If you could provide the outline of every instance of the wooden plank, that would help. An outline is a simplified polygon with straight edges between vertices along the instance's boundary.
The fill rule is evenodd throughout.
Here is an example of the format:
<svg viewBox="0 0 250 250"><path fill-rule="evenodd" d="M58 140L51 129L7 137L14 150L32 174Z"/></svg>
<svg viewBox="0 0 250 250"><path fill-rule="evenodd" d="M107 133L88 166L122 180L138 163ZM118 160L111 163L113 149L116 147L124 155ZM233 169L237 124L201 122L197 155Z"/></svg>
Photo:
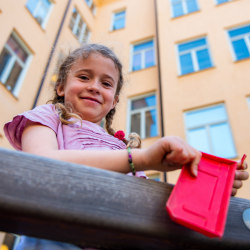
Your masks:
<svg viewBox="0 0 250 250"><path fill-rule="evenodd" d="M222 239L207 237L175 223L171 221L165 209L165 205L173 187L172 185L151 180L147 180L105 170L58 161L11 150L0 149L0 231L69 242L79 245L107 249L126 249L130 248L137 249L210 249L214 247L218 249L249 249L250 243L249 231L244 224L242 218L242 212L250 206L250 200L233 197L231 198L225 232Z"/></svg>

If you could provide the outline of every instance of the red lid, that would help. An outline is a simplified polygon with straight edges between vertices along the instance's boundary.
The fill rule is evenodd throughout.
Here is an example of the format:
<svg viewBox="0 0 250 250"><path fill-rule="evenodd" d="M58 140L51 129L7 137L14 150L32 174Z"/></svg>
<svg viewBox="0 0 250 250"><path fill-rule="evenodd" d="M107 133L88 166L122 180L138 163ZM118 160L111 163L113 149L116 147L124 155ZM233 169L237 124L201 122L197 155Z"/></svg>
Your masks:
<svg viewBox="0 0 250 250"><path fill-rule="evenodd" d="M202 153L202 157L198 167L198 176L196 177L191 176L187 166L183 166L178 180L172 191L166 205L166 208L171 218L176 222L210 237L222 237L224 232L225 225L229 203L232 189L237 162L204 153Z"/></svg>

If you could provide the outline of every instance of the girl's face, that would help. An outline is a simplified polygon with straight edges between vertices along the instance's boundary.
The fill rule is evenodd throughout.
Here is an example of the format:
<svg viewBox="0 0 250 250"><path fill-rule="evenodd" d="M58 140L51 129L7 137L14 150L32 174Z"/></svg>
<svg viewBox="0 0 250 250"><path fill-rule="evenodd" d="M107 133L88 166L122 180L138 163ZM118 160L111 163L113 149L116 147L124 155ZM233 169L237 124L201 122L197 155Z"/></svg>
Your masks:
<svg viewBox="0 0 250 250"><path fill-rule="evenodd" d="M118 96L116 96L116 91L119 77L119 73L114 63L111 59L105 57L98 53L91 53L86 60L80 59L73 64L64 85L59 85L57 88L57 94L64 97L65 104L69 103L73 106L73 111L81 116L82 119L95 123L100 124L103 118L108 114L110 110L114 108L118 101Z"/></svg>

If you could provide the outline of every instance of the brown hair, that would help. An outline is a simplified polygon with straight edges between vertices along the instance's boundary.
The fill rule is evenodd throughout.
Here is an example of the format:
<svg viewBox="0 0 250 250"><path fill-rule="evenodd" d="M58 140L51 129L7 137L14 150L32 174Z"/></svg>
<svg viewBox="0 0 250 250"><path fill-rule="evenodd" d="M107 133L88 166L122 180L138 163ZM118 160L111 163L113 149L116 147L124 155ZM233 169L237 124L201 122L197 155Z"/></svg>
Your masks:
<svg viewBox="0 0 250 250"><path fill-rule="evenodd" d="M91 53L98 53L107 58L111 59L114 63L119 73L119 77L116 91L115 95L119 96L124 83L123 75L122 70L122 65L120 61L116 56L112 50L107 47L103 45L97 44L86 44L71 52L65 59L62 63L59 69L58 76L54 89L55 94L52 102L56 107L60 119L63 124L71 124L76 122L68 119L72 118L81 119L80 115L73 113L70 104L64 104L64 96L58 96L57 91L58 86L65 86L68 74L71 69L72 65L79 59L83 60L88 58ZM115 132L111 126L115 112L117 111L115 107L109 111L105 118L105 127L108 133L114 136ZM131 133L128 138L129 140L124 141L128 146L136 148L141 147L141 141L139 136L135 133Z"/></svg>

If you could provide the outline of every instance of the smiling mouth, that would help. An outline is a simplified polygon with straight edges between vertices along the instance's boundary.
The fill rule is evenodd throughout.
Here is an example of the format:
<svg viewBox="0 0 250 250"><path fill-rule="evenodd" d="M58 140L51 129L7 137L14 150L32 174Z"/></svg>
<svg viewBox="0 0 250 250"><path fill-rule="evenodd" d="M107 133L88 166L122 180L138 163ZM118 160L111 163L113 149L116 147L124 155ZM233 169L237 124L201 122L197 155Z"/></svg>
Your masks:
<svg viewBox="0 0 250 250"><path fill-rule="evenodd" d="M87 100L88 100L101 104L101 102L94 98L88 97L83 97L80 99Z"/></svg>

